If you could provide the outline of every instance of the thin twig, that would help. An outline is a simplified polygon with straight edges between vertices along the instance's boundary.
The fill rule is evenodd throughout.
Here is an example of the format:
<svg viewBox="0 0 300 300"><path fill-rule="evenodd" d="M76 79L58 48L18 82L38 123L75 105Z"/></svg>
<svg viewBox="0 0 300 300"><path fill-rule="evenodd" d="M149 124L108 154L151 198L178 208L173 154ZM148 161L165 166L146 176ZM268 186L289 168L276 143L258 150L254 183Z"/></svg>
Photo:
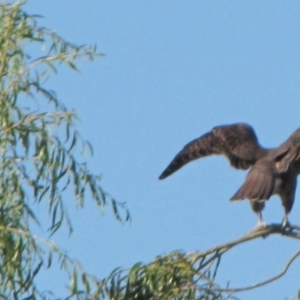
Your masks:
<svg viewBox="0 0 300 300"><path fill-rule="evenodd" d="M280 234L284 236L300 240L300 226L291 225L284 227L280 224L270 224L269 226L256 228L240 238L235 240L212 248L204 252L199 252L188 255L188 259L190 259L193 264L198 264L197 271L203 270L207 265L210 268L213 263L217 260L217 264L221 257L226 252L230 249L240 244L260 237L265 238L273 234ZM256 284L245 287L239 288L221 288L215 287L215 290L222 292L226 292L232 294L238 292L247 291L265 285L278 279L284 275L294 260L300 255L300 251L297 251L288 261L280 273L268 279L263 281Z"/></svg>
<svg viewBox="0 0 300 300"><path fill-rule="evenodd" d="M274 276L268 279L256 284L245 287L239 288L227 288L225 289L221 288L219 289L217 288L215 289L221 292L227 292L234 293L239 292L246 291L260 287L270 283L282 277L286 273L290 266L297 257L300 256L300 251L297 251L288 261L281 272Z"/></svg>

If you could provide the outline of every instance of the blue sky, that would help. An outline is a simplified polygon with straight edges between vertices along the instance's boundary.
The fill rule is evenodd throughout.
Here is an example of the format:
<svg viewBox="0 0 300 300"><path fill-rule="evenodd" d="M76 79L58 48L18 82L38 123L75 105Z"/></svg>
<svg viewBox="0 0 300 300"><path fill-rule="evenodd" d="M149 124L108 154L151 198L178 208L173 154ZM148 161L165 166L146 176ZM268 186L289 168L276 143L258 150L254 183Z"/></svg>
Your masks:
<svg viewBox="0 0 300 300"><path fill-rule="evenodd" d="M76 44L96 44L100 53L106 54L92 63L81 62L81 75L62 68L60 73L47 83L70 108L74 108L82 119L77 128L93 145L95 156L88 161L93 172L103 174L102 187L120 201L126 202L132 216L132 224L122 225L114 220L109 208L102 216L89 200L84 210L74 209L72 199L68 199L76 233L70 238L63 234L53 239L72 256L78 258L88 270L102 279L118 266L129 267L138 261L149 262L157 255L180 249L187 252L200 251L236 238L248 232L256 225L257 219L251 210L248 202L230 203L229 199L241 185L247 172L233 170L225 158L216 156L193 162L164 181L158 181L158 176L176 154L186 143L208 131L214 126L242 121L251 124L257 133L260 143L266 147L279 146L299 125L300 95L300 1L143 1L37 1L29 0L24 8L27 12L43 15L38 24L53 29L64 38ZM229 252L222 261L217 282L225 285L229 280L232 287L250 285L278 273L292 254L299 249L298 243L278 235L243 245ZM300 262L295 262L283 279L262 288L237 295L242 299L288 299L297 294L300 287L299 272ZM268 222L282 222L283 212L278 196L274 196L267 204L263 217ZM54 272L42 284L62 295L64 278L58 285L59 275ZM290 218L291 223L300 224L299 191Z"/></svg>

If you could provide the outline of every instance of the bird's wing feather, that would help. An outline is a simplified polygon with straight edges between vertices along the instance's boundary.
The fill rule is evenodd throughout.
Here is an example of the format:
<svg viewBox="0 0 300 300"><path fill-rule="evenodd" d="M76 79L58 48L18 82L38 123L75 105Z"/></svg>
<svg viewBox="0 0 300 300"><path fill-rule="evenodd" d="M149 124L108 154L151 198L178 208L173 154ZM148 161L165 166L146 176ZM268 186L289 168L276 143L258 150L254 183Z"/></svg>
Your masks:
<svg viewBox="0 0 300 300"><path fill-rule="evenodd" d="M274 192L274 188L276 177L276 173L272 168L273 164L267 161L262 159L255 164L251 169L247 176L245 181L235 194L229 199L232 201L247 199L254 201L259 201L268 200Z"/></svg>
<svg viewBox="0 0 300 300"><path fill-rule="evenodd" d="M289 168L291 164L296 162L298 166L300 162L300 128L298 128L286 141L275 150L273 155L275 156L274 159L275 159L277 172L280 173L286 172Z"/></svg>
<svg viewBox="0 0 300 300"><path fill-rule="evenodd" d="M259 153L261 153L265 150L259 146L255 133L252 127L246 124L239 123L237 124L214 127L213 130L190 142L179 152L160 176L159 179L163 179L172 174L186 164L193 160L215 154L224 154L229 160L232 166L238 169L247 169L255 163Z"/></svg>

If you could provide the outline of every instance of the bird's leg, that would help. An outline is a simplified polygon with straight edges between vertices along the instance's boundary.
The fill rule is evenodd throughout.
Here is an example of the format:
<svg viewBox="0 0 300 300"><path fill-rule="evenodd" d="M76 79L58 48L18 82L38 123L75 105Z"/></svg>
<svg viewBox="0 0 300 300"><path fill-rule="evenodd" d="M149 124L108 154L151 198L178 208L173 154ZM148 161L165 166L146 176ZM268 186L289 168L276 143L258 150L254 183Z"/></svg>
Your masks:
<svg viewBox="0 0 300 300"><path fill-rule="evenodd" d="M265 221L263 221L262 214L261 210L260 212L259 210L257 213L259 220L257 226L256 224L256 228L262 227L266 227L266 225L267 225Z"/></svg>
<svg viewBox="0 0 300 300"><path fill-rule="evenodd" d="M257 201L251 200L250 199L250 203L253 210L257 215L259 220L258 223L255 228L259 228L267 226L266 225L266 224L263 220L262 215L262 211L265 205L264 202Z"/></svg>
<svg viewBox="0 0 300 300"><path fill-rule="evenodd" d="M288 220L288 212L285 212L284 217L282 221L282 227L285 227L283 228L287 227L291 227L291 226Z"/></svg>

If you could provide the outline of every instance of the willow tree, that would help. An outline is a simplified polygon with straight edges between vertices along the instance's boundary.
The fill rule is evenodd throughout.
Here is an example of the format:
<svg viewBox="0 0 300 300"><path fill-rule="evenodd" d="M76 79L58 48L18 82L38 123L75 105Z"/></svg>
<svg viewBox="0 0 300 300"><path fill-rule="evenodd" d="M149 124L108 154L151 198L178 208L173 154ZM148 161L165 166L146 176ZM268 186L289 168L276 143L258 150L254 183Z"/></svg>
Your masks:
<svg viewBox="0 0 300 300"><path fill-rule="evenodd" d="M69 258L57 247L48 241L34 237L31 228L33 223L42 226L38 216L34 212L34 205L43 202L47 203L49 214L49 230L52 235L65 224L71 232L72 226L63 201L64 191L72 190L76 204L82 208L88 194L102 211L106 205L110 204L117 219L121 220L120 209L122 205L105 193L99 184L100 177L90 172L80 152L92 152L90 144L82 139L74 126L77 118L76 113L67 109L54 92L44 87L46 80L57 71L58 66L65 65L76 71L78 59L85 58L92 60L98 55L95 47L77 46L67 42L55 33L45 28L37 27L38 16L25 14L22 3L17 2L12 4L0 4L0 204L0 298L9 299L19 299L24 298L33 299L45 296L34 283L41 268L50 268L55 255L59 256L63 270L67 272L70 278L69 295L88 295L94 283L96 287L100 285L95 278L89 276L81 269L79 264ZM79 292L78 284L78 273L82 284ZM129 218L128 212L125 210L124 220ZM35 58L32 52L37 53Z"/></svg>

